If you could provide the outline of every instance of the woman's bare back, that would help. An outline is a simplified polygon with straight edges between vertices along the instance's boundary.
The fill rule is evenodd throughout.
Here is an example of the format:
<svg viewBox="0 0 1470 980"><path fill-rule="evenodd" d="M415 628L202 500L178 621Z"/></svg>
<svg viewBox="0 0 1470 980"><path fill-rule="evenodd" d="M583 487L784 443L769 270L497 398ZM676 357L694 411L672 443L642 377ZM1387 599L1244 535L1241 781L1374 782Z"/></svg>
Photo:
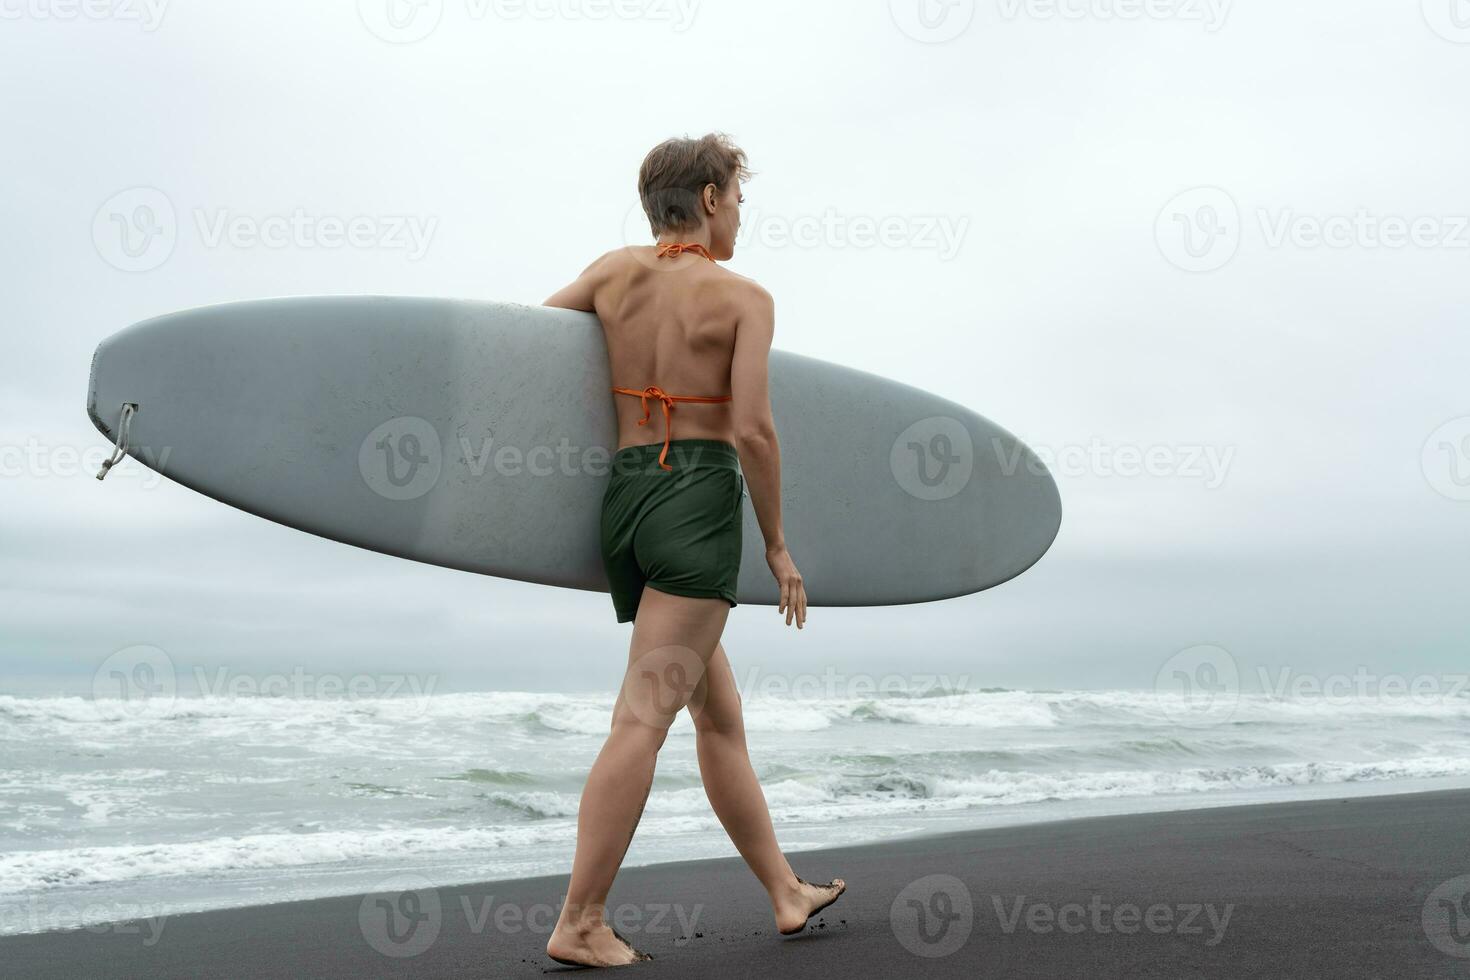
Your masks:
<svg viewBox="0 0 1470 980"><path fill-rule="evenodd" d="M593 305L605 331L613 385L641 390L653 385L674 396L722 397L731 394L731 370L742 304L740 300L755 284L695 254L660 258L653 247L631 247L604 255ZM733 408L729 402L709 404L678 402L673 411L675 438L707 438L736 442ZM641 399L620 395L616 400L619 448L662 441L665 433L661 406L651 401L652 416L646 426L637 424L645 416Z"/></svg>

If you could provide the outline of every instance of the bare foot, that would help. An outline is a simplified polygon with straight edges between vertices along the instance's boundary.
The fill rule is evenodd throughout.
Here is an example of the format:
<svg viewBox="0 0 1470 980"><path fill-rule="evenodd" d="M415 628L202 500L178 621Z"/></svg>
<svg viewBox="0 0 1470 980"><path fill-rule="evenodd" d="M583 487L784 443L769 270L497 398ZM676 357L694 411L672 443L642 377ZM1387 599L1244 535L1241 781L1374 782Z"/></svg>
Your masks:
<svg viewBox="0 0 1470 980"><path fill-rule="evenodd" d="M785 936L802 932L810 918L833 903L845 891L846 885L843 879L835 878L828 885L815 885L795 875L795 886L790 893L775 901L775 912L778 931Z"/></svg>
<svg viewBox="0 0 1470 980"><path fill-rule="evenodd" d="M559 921L548 941L546 949L548 956L559 963L576 966L601 967L621 966L652 959L652 955L636 949L614 929L605 924L582 930Z"/></svg>

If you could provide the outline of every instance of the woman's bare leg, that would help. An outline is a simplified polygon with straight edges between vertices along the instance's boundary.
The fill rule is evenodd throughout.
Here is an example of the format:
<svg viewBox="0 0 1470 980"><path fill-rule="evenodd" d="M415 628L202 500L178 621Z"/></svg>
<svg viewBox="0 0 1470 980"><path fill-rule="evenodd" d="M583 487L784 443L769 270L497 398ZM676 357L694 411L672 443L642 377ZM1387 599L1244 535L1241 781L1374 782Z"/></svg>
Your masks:
<svg viewBox="0 0 1470 980"><path fill-rule="evenodd" d="M708 798L729 837L767 891L773 905L778 931L789 932L800 929L814 910L831 902L846 887L842 879L834 879L831 886L814 885L797 878L779 847L763 792L750 762L745 735L740 694L722 644L717 644L702 682L706 689L698 692L688 707L695 723L697 752L702 778Z"/></svg>
<svg viewBox="0 0 1470 980"><path fill-rule="evenodd" d="M702 599L674 596L645 587L635 621L628 664L613 713L610 735L591 769L579 805L577 846L566 900L546 948L549 956L587 965L619 965L636 961L638 955L614 935L603 917L607 897L637 825L651 787L658 752L675 717L695 698L731 607L723 599Z"/></svg>

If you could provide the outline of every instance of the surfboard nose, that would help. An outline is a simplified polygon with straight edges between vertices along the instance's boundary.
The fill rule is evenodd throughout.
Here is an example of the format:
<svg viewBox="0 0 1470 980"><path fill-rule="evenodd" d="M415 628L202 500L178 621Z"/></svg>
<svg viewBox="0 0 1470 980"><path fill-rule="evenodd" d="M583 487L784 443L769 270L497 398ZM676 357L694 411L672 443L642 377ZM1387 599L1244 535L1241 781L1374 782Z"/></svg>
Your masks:
<svg viewBox="0 0 1470 980"><path fill-rule="evenodd" d="M1008 432L987 422L989 430L985 435L988 445L980 454L990 454L993 469L981 474L981 485L990 489L989 499L982 502L979 517L981 525L981 542L977 571L980 577L1002 583L1018 576L1034 566L1048 552L1060 533L1063 512L1060 489L1050 469L1032 448Z"/></svg>

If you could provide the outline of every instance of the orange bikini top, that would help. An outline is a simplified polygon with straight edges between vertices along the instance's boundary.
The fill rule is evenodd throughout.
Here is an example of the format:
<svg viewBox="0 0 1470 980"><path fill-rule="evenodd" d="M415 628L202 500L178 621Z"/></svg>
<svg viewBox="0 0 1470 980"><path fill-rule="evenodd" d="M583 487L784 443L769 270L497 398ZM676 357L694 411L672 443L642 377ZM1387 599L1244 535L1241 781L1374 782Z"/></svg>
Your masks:
<svg viewBox="0 0 1470 980"><path fill-rule="evenodd" d="M641 390L613 386L612 391L641 398L645 416L637 423L641 426L647 424L651 418L649 399L656 399L662 403L666 432L664 443L659 458L659 466L666 470L673 470L665 461L672 435L672 420L671 415L675 402L716 403L732 401L731 395L717 397L669 395L656 386L649 386ZM703 245L695 243L665 243L658 246L657 257L677 256L685 252L699 254L711 261L715 261Z"/></svg>
<svg viewBox="0 0 1470 980"><path fill-rule="evenodd" d="M657 257L677 256L685 252L702 255L711 262L715 261L704 246L697 243L660 243L657 247Z"/></svg>

